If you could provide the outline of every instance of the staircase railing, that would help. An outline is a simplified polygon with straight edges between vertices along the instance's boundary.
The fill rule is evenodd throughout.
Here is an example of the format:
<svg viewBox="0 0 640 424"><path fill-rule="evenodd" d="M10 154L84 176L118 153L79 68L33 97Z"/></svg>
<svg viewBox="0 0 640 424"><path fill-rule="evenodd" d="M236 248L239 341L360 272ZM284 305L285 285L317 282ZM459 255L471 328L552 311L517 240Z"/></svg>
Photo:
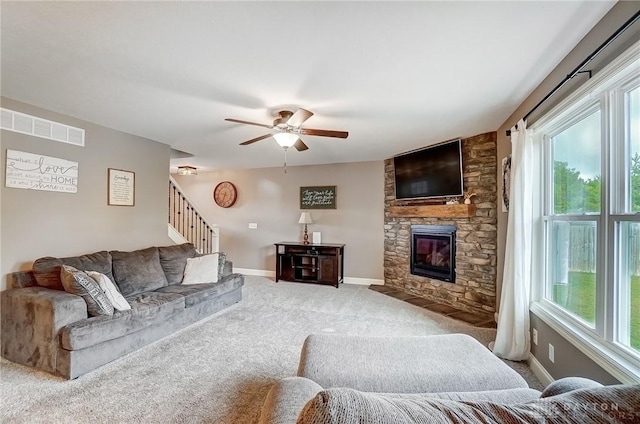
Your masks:
<svg viewBox="0 0 640 424"><path fill-rule="evenodd" d="M218 226L210 225L194 207L187 197L181 190L173 178L169 178L169 224L189 242L193 244L198 252L205 254L212 253L218 250Z"/></svg>

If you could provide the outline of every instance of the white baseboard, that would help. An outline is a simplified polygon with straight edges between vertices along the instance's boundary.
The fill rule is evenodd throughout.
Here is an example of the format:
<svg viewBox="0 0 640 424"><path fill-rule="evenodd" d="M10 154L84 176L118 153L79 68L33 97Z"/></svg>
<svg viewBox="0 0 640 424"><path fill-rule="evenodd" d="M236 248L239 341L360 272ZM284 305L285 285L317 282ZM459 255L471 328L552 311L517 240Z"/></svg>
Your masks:
<svg viewBox="0 0 640 424"><path fill-rule="evenodd" d="M255 269L241 268L234 267L233 270L234 273L238 273L246 275L260 276L270 278L275 278L275 273L274 271L264 270Z"/></svg>
<svg viewBox="0 0 640 424"><path fill-rule="evenodd" d="M346 284L367 285L384 285L384 280L378 279L363 278L351 277L345 277L344 279L344 283Z"/></svg>
<svg viewBox="0 0 640 424"><path fill-rule="evenodd" d="M534 374L541 382L545 386L546 386L554 381L553 377L549 373L535 357L531 352L528 357L527 362L529 366Z"/></svg>
<svg viewBox="0 0 640 424"><path fill-rule="evenodd" d="M275 272L268 270L251 269L245 268L240 268L234 267L233 271L240 274L265 277L275 279ZM378 279L363 278L351 277L344 277L344 284L369 285L384 285L384 280Z"/></svg>

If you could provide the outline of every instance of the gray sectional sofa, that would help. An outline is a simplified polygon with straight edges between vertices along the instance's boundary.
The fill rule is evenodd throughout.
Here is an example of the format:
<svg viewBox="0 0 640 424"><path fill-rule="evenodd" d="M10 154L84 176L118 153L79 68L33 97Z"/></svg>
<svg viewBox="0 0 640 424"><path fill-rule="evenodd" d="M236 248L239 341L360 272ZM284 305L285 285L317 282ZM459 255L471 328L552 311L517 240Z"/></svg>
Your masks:
<svg viewBox="0 0 640 424"><path fill-rule="evenodd" d="M213 283L181 285L182 278L188 258L199 256L192 244L148 248L131 252L105 251L69 258L41 258L35 261L32 271L9 274L10 288L1 293L1 345L2 357L17 363L37 368L72 379L125 355L241 300L244 276L232 273L232 263L227 261L220 254L218 281ZM111 315L89 316L86 302L82 297L65 292L60 279L62 265L74 267L79 270L100 272L112 280L130 305L130 310L116 311Z"/></svg>
<svg viewBox="0 0 640 424"><path fill-rule="evenodd" d="M278 424L443 423L474 424L479 422L494 423L640 423L640 385L603 386L597 382L577 377L562 379L552 383L542 392L530 388L522 377L473 338L461 334L420 337L375 337L329 334L311 334L303 345L297 376L284 378L274 384L268 394L263 406L259 424Z"/></svg>

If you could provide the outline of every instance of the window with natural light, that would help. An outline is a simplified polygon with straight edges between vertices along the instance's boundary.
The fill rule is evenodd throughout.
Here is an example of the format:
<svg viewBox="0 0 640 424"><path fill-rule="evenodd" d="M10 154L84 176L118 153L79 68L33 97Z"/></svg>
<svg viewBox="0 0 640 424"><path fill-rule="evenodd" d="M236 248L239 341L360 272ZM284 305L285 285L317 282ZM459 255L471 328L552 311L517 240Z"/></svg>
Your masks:
<svg viewBox="0 0 640 424"><path fill-rule="evenodd" d="M640 254L640 43L638 43L574 94L532 126L535 146L542 161L542 185L537 203L539 222L534 226L541 254L534 259L534 265L540 272L535 281L540 281L538 287L533 287L534 299L533 312L540 312L543 319L570 339L598 363L603 363L623 376L640 379Z"/></svg>

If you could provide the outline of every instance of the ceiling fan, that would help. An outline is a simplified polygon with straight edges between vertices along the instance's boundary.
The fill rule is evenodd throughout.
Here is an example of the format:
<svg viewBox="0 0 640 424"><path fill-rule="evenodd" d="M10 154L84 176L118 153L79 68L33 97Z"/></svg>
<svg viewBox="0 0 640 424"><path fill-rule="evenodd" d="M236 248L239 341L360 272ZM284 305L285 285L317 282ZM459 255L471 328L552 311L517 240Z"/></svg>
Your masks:
<svg viewBox="0 0 640 424"><path fill-rule="evenodd" d="M225 121L258 126L270 129L276 132L263 135L240 143L240 145L248 145L267 138L273 137L279 145L286 150L292 146L299 151L307 150L308 146L300 139L300 135L318 136L340 138L344 139L348 137L348 132L343 131L302 128L301 125L313 115L313 113L300 107L295 113L287 110L283 110L279 112L279 117L274 120L272 125L258 123L230 118L226 118Z"/></svg>

